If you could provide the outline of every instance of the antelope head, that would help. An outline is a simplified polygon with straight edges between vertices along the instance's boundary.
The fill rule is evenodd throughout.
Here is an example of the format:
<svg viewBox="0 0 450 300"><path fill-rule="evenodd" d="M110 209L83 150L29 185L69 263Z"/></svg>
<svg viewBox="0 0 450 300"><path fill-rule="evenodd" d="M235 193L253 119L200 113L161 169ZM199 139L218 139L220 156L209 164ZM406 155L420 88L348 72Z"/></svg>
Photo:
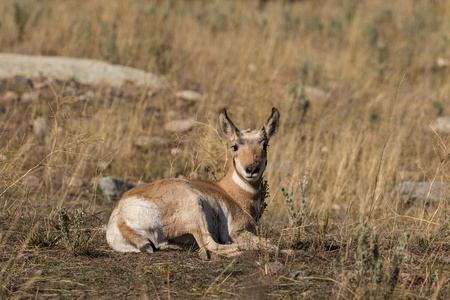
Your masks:
<svg viewBox="0 0 450 300"><path fill-rule="evenodd" d="M220 126L224 134L228 139L232 146L233 152L233 165L239 177L250 183L256 182L261 179L261 177L266 167L267 161L267 150L269 141L273 135L274 136L278 129L280 114L276 108L272 108L272 112L262 128L258 130L253 130L249 129L241 131L237 128L229 118L225 109L220 110L219 119Z"/></svg>

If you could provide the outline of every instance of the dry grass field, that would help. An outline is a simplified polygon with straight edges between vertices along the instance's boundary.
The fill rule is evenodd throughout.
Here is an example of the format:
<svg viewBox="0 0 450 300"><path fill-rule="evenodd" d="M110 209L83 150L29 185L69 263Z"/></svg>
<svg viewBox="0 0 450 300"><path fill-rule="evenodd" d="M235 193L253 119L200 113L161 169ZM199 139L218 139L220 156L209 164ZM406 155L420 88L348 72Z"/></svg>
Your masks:
<svg viewBox="0 0 450 300"><path fill-rule="evenodd" d="M164 79L167 89L156 92L129 84L120 87L83 85L75 78L64 81L45 78L12 78L0 80L0 298L157 299L278 299L360 299L450 299L450 192L448 186L438 201L430 201L431 191L422 197L402 197L397 187L402 182L450 182L450 135L433 130L430 125L437 117L450 115L450 17L450 2L442 0L242 1L105 1L4 0L0 2L0 52L97 59L146 70ZM224 106L239 128L262 126L274 105L281 113L281 127L269 146L269 164L265 175L271 190L258 232L294 254L247 252L242 256L201 261L196 250L158 252L152 255L114 253L106 243L104 229L113 206L94 186L99 177L114 176L133 183L148 182L167 177L181 176L216 180L222 177L230 150L217 131L217 113ZM184 133L171 133L163 126L172 120L196 119L196 127ZM204 95L201 101L185 101L174 96L180 90L194 90ZM136 140L160 136L159 143L144 144ZM295 279L293 271L303 271Z"/></svg>

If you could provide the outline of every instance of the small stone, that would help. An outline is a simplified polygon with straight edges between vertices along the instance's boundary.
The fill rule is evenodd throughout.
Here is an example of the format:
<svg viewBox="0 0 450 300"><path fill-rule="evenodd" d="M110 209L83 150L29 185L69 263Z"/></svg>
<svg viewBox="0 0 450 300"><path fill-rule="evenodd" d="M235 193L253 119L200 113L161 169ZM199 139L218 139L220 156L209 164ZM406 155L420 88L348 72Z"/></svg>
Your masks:
<svg viewBox="0 0 450 300"><path fill-rule="evenodd" d="M437 203L444 199L450 190L450 182L438 182L436 181L432 183L430 182L411 182L407 181L399 184L396 189L396 192L399 193L401 199L405 202L411 202L424 201L426 198L428 203L432 202Z"/></svg>
<svg viewBox="0 0 450 300"><path fill-rule="evenodd" d="M186 119L184 120L177 120L169 122L164 125L164 128L167 132L172 133L177 133L186 132L190 130L195 126L196 122L194 119Z"/></svg>
<svg viewBox="0 0 450 300"><path fill-rule="evenodd" d="M20 100L23 103L28 103L37 102L39 98L39 93L37 92L26 92L21 95Z"/></svg>
<svg viewBox="0 0 450 300"><path fill-rule="evenodd" d="M442 117L438 117L431 125L431 126L434 130L439 132L444 133L450 134L450 116L444 116Z"/></svg>
<svg viewBox="0 0 450 300"><path fill-rule="evenodd" d="M33 122L33 133L39 138L44 139L48 132L48 126L46 122L45 118L41 117L37 117Z"/></svg>
<svg viewBox="0 0 450 300"><path fill-rule="evenodd" d="M34 175L30 174L26 176L25 176L22 181L22 185L26 188L30 190L32 190L38 187L40 183L40 181L38 177Z"/></svg>
<svg viewBox="0 0 450 300"><path fill-rule="evenodd" d="M195 101L195 102L204 100L202 94L199 93L195 91L189 90L182 90L184 91L180 91L175 94L176 98L177 98L188 101Z"/></svg>
<svg viewBox="0 0 450 300"><path fill-rule="evenodd" d="M277 261L275 262L270 262L265 264L265 270L264 270L266 275L272 275L277 274L282 270L284 266L281 262Z"/></svg>
<svg viewBox="0 0 450 300"><path fill-rule="evenodd" d="M179 148L172 148L170 151L171 155L175 156L179 155L183 153L183 150Z"/></svg>
<svg viewBox="0 0 450 300"><path fill-rule="evenodd" d="M438 67L443 68L448 67L450 65L450 61L444 58L440 57L439 56L436 60L436 63Z"/></svg>
<svg viewBox="0 0 450 300"><path fill-rule="evenodd" d="M80 178L76 177L70 177L68 180L68 186L73 187L79 187L83 186L83 182Z"/></svg>
<svg viewBox="0 0 450 300"><path fill-rule="evenodd" d="M288 275L288 277L296 280L300 280L299 279L308 277L312 274L309 271L299 270L291 272Z"/></svg>
<svg viewBox="0 0 450 300"><path fill-rule="evenodd" d="M331 98L331 94L326 92L321 89L315 87L309 86L304 86L303 88L305 95L308 100L315 101L320 101L327 100Z"/></svg>
<svg viewBox="0 0 450 300"><path fill-rule="evenodd" d="M93 90L89 90L89 91L79 96L78 95L78 100L81 101L92 100L95 96L95 94Z"/></svg>
<svg viewBox="0 0 450 300"><path fill-rule="evenodd" d="M2 154L0 154L0 161L3 162L7 161L8 157L6 155Z"/></svg>
<svg viewBox="0 0 450 300"><path fill-rule="evenodd" d="M38 90L41 89L45 88L45 87L49 86L49 85L52 81L51 79L47 79L42 82L36 83L34 84L34 88Z"/></svg>
<svg viewBox="0 0 450 300"><path fill-rule="evenodd" d="M109 201L114 201L120 199L121 196L127 191L136 186L132 184L115 177L110 176L108 177L104 177L98 180L98 188L106 198Z"/></svg>
<svg viewBox="0 0 450 300"><path fill-rule="evenodd" d="M8 105L14 102L17 102L19 98L19 95L16 93L12 91L7 91L3 96L1 99L1 103L5 104L3 105Z"/></svg>
<svg viewBox="0 0 450 300"><path fill-rule="evenodd" d="M332 208L337 211L340 211L342 208L342 206L336 203L334 203L333 205L332 203Z"/></svg>
<svg viewBox="0 0 450 300"><path fill-rule="evenodd" d="M250 64L247 66L247 70L250 72L252 72L256 71L256 66L254 64Z"/></svg>
<svg viewBox="0 0 450 300"><path fill-rule="evenodd" d="M29 78L21 76L15 76L14 80L16 84L25 85L27 85L32 88L34 87L34 82Z"/></svg>
<svg viewBox="0 0 450 300"><path fill-rule="evenodd" d="M147 136L140 136L136 138L135 138L133 142L134 145L140 147L147 148L154 147L162 147L170 145L171 141L172 140L156 136L149 137Z"/></svg>
<svg viewBox="0 0 450 300"><path fill-rule="evenodd" d="M107 162L101 161L98 163L98 168L102 170L105 170L109 165Z"/></svg>

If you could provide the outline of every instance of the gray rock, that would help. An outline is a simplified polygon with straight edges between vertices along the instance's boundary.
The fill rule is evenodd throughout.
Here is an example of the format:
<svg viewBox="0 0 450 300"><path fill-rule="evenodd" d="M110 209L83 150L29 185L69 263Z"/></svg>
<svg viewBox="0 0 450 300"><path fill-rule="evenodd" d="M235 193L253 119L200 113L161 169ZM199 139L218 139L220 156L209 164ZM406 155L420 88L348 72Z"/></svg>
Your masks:
<svg viewBox="0 0 450 300"><path fill-rule="evenodd" d="M188 101L195 101L193 102L202 101L203 99L203 95L195 91L188 90L184 90L176 93L175 96L180 99Z"/></svg>
<svg viewBox="0 0 450 300"><path fill-rule="evenodd" d="M76 177L69 177L67 181L67 185L71 187L81 187L83 186L83 182L80 178Z"/></svg>
<svg viewBox="0 0 450 300"><path fill-rule="evenodd" d="M309 277L311 274L311 272L302 270L295 270L297 271L290 272L288 275L288 277L296 280L303 278Z"/></svg>
<svg viewBox="0 0 450 300"><path fill-rule="evenodd" d="M37 117L33 122L33 133L39 138L44 139L47 134L49 130L45 118L41 117Z"/></svg>
<svg viewBox="0 0 450 300"><path fill-rule="evenodd" d="M151 90L160 90L165 88L163 81L155 75L142 70L124 66L114 65L98 60L63 57L47 56L34 56L14 54L0 53L0 78L10 78L16 76L25 76L31 78L48 77L63 80L70 80L74 79L81 83L98 85L105 84L115 86L119 86L127 82L131 82L138 86L145 87Z"/></svg>
<svg viewBox="0 0 450 300"><path fill-rule="evenodd" d="M433 182L435 183L427 182L414 182L409 181L401 183L397 186L395 191L399 194L400 198L405 202L411 202L424 201L426 198L428 202L434 203L438 203L448 195L450 190L450 183L446 182Z"/></svg>
<svg viewBox="0 0 450 300"><path fill-rule="evenodd" d="M127 191L135 187L135 185L122 180L118 178L109 176L110 177L104 177L98 180L98 188L106 198L109 201L114 201L120 199L121 196Z"/></svg>
<svg viewBox="0 0 450 300"><path fill-rule="evenodd" d="M177 120L169 122L164 125L164 128L167 132L172 133L181 132L185 132L190 130L195 126L196 122L194 119L186 119L184 120Z"/></svg>
<svg viewBox="0 0 450 300"><path fill-rule="evenodd" d="M99 169L104 170L107 168L108 168L109 164L108 163L104 161L99 161L97 165Z"/></svg>
<svg viewBox="0 0 450 300"><path fill-rule="evenodd" d="M435 131L443 133L450 134L450 116L445 116L441 117L438 117L431 125L431 126Z"/></svg>
<svg viewBox="0 0 450 300"><path fill-rule="evenodd" d="M87 91L87 92L83 94L78 96L78 100L81 101L91 100L94 99L95 95L95 92L92 90L91 90Z"/></svg>
<svg viewBox="0 0 450 300"><path fill-rule="evenodd" d="M327 100L331 98L331 94L324 91L323 90L316 87L309 86L305 86L303 87L305 95L308 100L315 101L322 101Z"/></svg>
<svg viewBox="0 0 450 300"><path fill-rule="evenodd" d="M7 105L9 105L13 103L18 101L19 97L20 96L16 93L12 91L7 91L0 99L0 104Z"/></svg>
<svg viewBox="0 0 450 300"><path fill-rule="evenodd" d="M180 155L183 153L183 150L179 148L171 148L170 152L171 154L171 155L175 156Z"/></svg>
<svg viewBox="0 0 450 300"><path fill-rule="evenodd" d="M20 100L23 103L30 103L37 102L39 99L39 93L37 92L26 92L21 95Z"/></svg>
<svg viewBox="0 0 450 300"><path fill-rule="evenodd" d="M274 275L279 273L284 267L284 266L281 262L277 261L275 262L269 262L265 264L265 274L268 275Z"/></svg>
<svg viewBox="0 0 450 300"><path fill-rule="evenodd" d="M14 82L17 84L23 85L27 85L32 88L34 87L34 83L32 79L25 77L21 76L17 76L14 78Z"/></svg>
<svg viewBox="0 0 450 300"><path fill-rule="evenodd" d="M450 61L447 59L440 57L439 56L436 60L436 65L441 68L444 68L449 66L450 65Z"/></svg>

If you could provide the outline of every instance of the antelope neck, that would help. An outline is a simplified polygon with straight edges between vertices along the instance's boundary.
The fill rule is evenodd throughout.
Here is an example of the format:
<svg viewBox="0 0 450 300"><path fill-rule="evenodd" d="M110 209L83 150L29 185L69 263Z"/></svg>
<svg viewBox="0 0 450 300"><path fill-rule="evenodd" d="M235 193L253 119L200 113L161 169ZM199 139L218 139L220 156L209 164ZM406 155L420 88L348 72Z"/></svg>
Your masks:
<svg viewBox="0 0 450 300"><path fill-rule="evenodd" d="M219 183L225 191L231 195L236 198L241 198L243 197L249 200L254 201L259 200L260 196L260 189L261 179L257 180L256 182L250 183L244 180L238 173L234 165L234 160L230 165L229 169L226 175Z"/></svg>

